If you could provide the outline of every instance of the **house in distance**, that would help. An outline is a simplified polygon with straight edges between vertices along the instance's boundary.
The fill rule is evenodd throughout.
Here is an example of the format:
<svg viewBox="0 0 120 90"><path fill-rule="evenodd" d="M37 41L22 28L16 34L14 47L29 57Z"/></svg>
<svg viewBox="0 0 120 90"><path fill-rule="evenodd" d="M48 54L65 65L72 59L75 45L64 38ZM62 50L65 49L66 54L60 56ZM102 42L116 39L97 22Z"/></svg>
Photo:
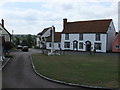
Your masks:
<svg viewBox="0 0 120 90"><path fill-rule="evenodd" d="M120 52L120 30L113 40L112 47L112 52Z"/></svg>

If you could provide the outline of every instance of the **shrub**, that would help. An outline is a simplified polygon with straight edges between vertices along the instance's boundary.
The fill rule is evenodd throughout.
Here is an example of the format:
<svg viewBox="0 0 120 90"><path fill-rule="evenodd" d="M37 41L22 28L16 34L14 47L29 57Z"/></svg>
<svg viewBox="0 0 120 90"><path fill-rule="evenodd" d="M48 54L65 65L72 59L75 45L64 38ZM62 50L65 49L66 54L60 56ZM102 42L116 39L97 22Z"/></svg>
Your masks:
<svg viewBox="0 0 120 90"><path fill-rule="evenodd" d="M12 49L14 46L14 44L12 42L8 41L4 43L4 50L8 50L7 51Z"/></svg>

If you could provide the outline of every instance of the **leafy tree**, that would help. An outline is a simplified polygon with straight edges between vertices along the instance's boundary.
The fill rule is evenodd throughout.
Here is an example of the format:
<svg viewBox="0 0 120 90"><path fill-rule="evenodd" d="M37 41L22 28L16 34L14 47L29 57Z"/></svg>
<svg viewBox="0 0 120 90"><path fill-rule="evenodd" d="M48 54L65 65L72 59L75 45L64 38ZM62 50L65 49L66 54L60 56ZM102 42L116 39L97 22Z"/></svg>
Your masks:
<svg viewBox="0 0 120 90"><path fill-rule="evenodd" d="M31 47L36 45L36 35L33 35L30 34L26 35L15 35L14 38L14 43L17 45L27 45L30 49Z"/></svg>
<svg viewBox="0 0 120 90"><path fill-rule="evenodd" d="M20 45L20 41L19 37L16 37L16 45Z"/></svg>
<svg viewBox="0 0 120 90"><path fill-rule="evenodd" d="M33 43L33 40L31 35L29 33L26 38L27 40L27 44L29 48L31 48Z"/></svg>
<svg viewBox="0 0 120 90"><path fill-rule="evenodd" d="M27 45L27 41L28 40L24 39L22 41L22 46Z"/></svg>

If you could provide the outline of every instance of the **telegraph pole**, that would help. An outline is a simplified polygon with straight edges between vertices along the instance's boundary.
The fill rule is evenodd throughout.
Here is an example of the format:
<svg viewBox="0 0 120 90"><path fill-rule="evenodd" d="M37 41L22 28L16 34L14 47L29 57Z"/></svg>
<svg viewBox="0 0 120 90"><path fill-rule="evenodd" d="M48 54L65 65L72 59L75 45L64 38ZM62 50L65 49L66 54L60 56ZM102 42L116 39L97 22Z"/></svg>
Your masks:
<svg viewBox="0 0 120 90"><path fill-rule="evenodd" d="M52 35L52 45L51 54L53 54L54 50L54 35L55 27L53 26L51 27Z"/></svg>

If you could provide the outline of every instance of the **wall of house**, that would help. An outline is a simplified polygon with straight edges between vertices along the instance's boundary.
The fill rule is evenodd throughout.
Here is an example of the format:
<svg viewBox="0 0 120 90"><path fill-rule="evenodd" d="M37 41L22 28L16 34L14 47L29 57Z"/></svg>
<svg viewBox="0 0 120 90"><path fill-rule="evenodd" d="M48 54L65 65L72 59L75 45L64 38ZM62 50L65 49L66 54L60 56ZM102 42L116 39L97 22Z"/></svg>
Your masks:
<svg viewBox="0 0 120 90"><path fill-rule="evenodd" d="M2 34L2 30L0 28L0 37Z"/></svg>
<svg viewBox="0 0 120 90"><path fill-rule="evenodd" d="M95 50L98 52L106 52L106 34L100 34L101 36L101 40L99 41L95 41L95 35L97 34L93 34L87 33L89 34L85 33L87 34L83 34L83 40L81 40L83 41L79 40L79 34L69 34L69 40L65 40L65 34L62 34L61 41L61 49L64 50L73 50L73 42L74 40L78 41L78 51L86 51L86 44L85 43L86 41L90 41L92 45L91 46L93 52L94 48L94 43L101 43L102 44L101 49L102 50ZM70 42L70 48L64 48L64 42ZM79 49L79 43L82 42L83 42L83 49Z"/></svg>
<svg viewBox="0 0 120 90"><path fill-rule="evenodd" d="M6 41L10 41L10 36L1 26L0 24L0 28L2 29L2 36L4 36L5 40Z"/></svg>
<svg viewBox="0 0 120 90"><path fill-rule="evenodd" d="M120 52L120 33L118 37L118 34L117 37L115 37L114 41L112 43L112 52ZM116 46L117 46L117 47L116 48ZM119 46L119 47L118 48L118 46Z"/></svg>
<svg viewBox="0 0 120 90"><path fill-rule="evenodd" d="M2 61L2 51L3 53L2 48L2 28L0 24L0 61Z"/></svg>
<svg viewBox="0 0 120 90"><path fill-rule="evenodd" d="M0 33L0 61L2 61L2 38Z"/></svg>
<svg viewBox="0 0 120 90"><path fill-rule="evenodd" d="M42 46L42 41L44 43L46 42L42 40L42 37L43 36L38 35L36 39L36 45L37 47L42 48L43 44ZM41 40L39 39L40 37L41 39Z"/></svg>
<svg viewBox="0 0 120 90"><path fill-rule="evenodd" d="M55 42L54 45L54 49L56 50L60 50L59 46L60 42ZM52 42L47 42L46 45L47 50L48 49L52 49L52 46L51 48L49 44Z"/></svg>
<svg viewBox="0 0 120 90"><path fill-rule="evenodd" d="M46 37L50 36L51 32L51 29L48 29L42 36L42 37Z"/></svg>
<svg viewBox="0 0 120 90"><path fill-rule="evenodd" d="M111 22L108 29L107 34L107 44L106 48L107 46L107 51L111 51L112 49L112 43L115 36L116 30L115 32L115 28L113 22Z"/></svg>
<svg viewBox="0 0 120 90"><path fill-rule="evenodd" d="M39 43L40 41L38 37L36 39L36 46L39 47Z"/></svg>

